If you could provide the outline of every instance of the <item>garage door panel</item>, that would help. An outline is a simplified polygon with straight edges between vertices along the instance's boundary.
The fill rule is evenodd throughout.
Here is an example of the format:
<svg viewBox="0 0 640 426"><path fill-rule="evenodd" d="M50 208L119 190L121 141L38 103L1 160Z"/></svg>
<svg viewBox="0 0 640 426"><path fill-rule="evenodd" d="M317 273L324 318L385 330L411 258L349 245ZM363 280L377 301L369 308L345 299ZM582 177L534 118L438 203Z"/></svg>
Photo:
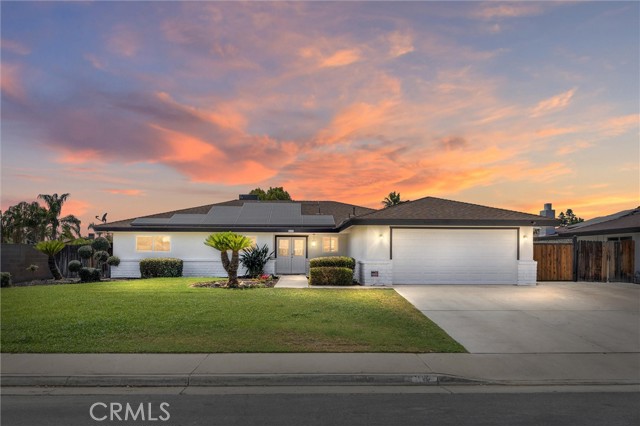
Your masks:
<svg viewBox="0 0 640 426"><path fill-rule="evenodd" d="M515 284L517 279L517 229L407 229L393 228L393 266L394 284Z"/></svg>

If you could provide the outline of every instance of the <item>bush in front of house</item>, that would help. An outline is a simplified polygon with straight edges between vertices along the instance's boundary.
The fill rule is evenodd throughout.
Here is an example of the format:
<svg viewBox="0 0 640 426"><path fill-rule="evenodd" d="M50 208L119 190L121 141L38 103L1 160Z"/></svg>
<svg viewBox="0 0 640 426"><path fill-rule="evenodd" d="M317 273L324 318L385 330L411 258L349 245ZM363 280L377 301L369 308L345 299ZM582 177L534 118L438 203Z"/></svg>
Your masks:
<svg viewBox="0 0 640 426"><path fill-rule="evenodd" d="M12 284L11 274L7 272L1 272L0 275L0 287L10 287Z"/></svg>
<svg viewBox="0 0 640 426"><path fill-rule="evenodd" d="M91 258L93 254L93 248L89 245L86 245L79 247L77 251L79 257L84 260L87 260Z"/></svg>
<svg viewBox="0 0 640 426"><path fill-rule="evenodd" d="M334 256L332 257L321 257L315 258L310 260L310 268L325 267L342 267L351 269L352 271L355 270L355 259L350 257L340 256Z"/></svg>
<svg viewBox="0 0 640 426"><path fill-rule="evenodd" d="M95 268L90 268L84 267L79 270L79 275L81 282L96 282L100 281L101 277L100 271L99 270Z"/></svg>
<svg viewBox="0 0 640 426"><path fill-rule="evenodd" d="M110 245L109 240L103 237L98 237L91 243L91 247L96 251L106 251L109 249Z"/></svg>
<svg viewBox="0 0 640 426"><path fill-rule="evenodd" d="M68 270L73 273L75 273L79 272L82 267L82 263L80 261L76 260L73 260L68 263Z"/></svg>
<svg viewBox="0 0 640 426"><path fill-rule="evenodd" d="M110 256L106 261L107 264L111 266L119 266L120 262L120 258L117 256Z"/></svg>
<svg viewBox="0 0 640 426"><path fill-rule="evenodd" d="M247 271L247 275L252 278L255 278L263 274L266 265L269 259L274 253L272 250L271 254L267 245L266 244L261 247L251 247L244 249L240 257L240 261Z"/></svg>
<svg viewBox="0 0 640 426"><path fill-rule="evenodd" d="M353 285L353 270L346 267L336 267L331 266L327 267L320 267L310 268L309 281L310 285L315 285L320 286L324 285L341 286L348 286Z"/></svg>
<svg viewBox="0 0 640 426"><path fill-rule="evenodd" d="M183 262L181 259L171 258L147 258L140 261L140 272L142 278L167 277L181 277L183 270Z"/></svg>
<svg viewBox="0 0 640 426"><path fill-rule="evenodd" d="M98 265L100 265L104 262L106 262L109 257L109 253L106 251L98 251L94 253L93 257L96 262L98 262Z"/></svg>

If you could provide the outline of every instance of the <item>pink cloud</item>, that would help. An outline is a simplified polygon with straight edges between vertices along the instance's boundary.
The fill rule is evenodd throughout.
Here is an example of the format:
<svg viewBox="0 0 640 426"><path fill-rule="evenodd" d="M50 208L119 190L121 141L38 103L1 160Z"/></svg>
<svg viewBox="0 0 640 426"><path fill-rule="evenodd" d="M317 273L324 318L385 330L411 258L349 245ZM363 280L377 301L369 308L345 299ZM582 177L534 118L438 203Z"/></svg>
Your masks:
<svg viewBox="0 0 640 426"><path fill-rule="evenodd" d="M139 36L129 28L123 25L117 25L114 29L111 35L108 39L107 44L108 49L113 53L127 57L134 57L141 47Z"/></svg>
<svg viewBox="0 0 640 426"><path fill-rule="evenodd" d="M360 52L356 49L342 49L323 59L320 65L322 67L326 67L330 68L335 67L339 67L349 65L362 60Z"/></svg>
<svg viewBox="0 0 640 426"><path fill-rule="evenodd" d="M570 103L577 89L575 88L559 94L547 99L541 101L532 109L531 114L532 117L536 117L552 112L558 111L563 109L567 107Z"/></svg>
<svg viewBox="0 0 640 426"><path fill-rule="evenodd" d="M77 217L85 215L89 209L93 207L89 202L82 200L70 198L64 204L62 209L61 216L65 216L71 214Z"/></svg>
<svg viewBox="0 0 640 426"><path fill-rule="evenodd" d="M25 45L19 42L14 40L4 39L0 39L0 49L4 50L21 55L27 55L31 53L31 49Z"/></svg>
<svg viewBox="0 0 640 426"><path fill-rule="evenodd" d="M4 62L0 64L0 72L1 76L0 83L0 91L5 95L17 101L22 102L26 101L26 93L20 80L23 70L21 66L14 64L9 64Z"/></svg>

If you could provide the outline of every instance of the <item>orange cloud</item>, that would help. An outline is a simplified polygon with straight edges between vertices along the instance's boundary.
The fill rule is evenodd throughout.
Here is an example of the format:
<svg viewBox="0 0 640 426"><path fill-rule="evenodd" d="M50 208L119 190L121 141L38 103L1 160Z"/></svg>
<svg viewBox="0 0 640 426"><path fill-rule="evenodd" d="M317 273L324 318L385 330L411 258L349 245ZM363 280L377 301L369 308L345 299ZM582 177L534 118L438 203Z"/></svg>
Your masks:
<svg viewBox="0 0 640 426"><path fill-rule="evenodd" d="M608 119L600 126L599 130L605 134L613 136L622 134L630 130L635 129L637 132L640 128L640 115L636 114L629 114L629 115L614 117Z"/></svg>
<svg viewBox="0 0 640 426"><path fill-rule="evenodd" d="M414 51L415 49L413 45L413 39L411 35L397 31L386 36L386 40L389 45L389 52L390 56L394 57L398 57Z"/></svg>
<svg viewBox="0 0 640 426"><path fill-rule="evenodd" d="M144 192L143 191L136 189L107 189L106 192L113 194L121 195L136 196L140 195Z"/></svg>
<svg viewBox="0 0 640 426"><path fill-rule="evenodd" d="M167 129L155 124L149 124L150 127L160 132L166 144L164 149L168 152L158 160L170 163L188 163L194 161L198 161L206 157L208 160L215 161L223 160L224 156L219 149L204 141L195 137L182 133Z"/></svg>
<svg viewBox="0 0 640 426"><path fill-rule="evenodd" d="M63 205L61 213L61 216L65 216L71 214L77 217L84 215L89 209L93 207L89 202L82 200L69 198Z"/></svg>
<svg viewBox="0 0 640 426"><path fill-rule="evenodd" d="M322 67L339 67L348 65L352 64L361 60L361 56L360 52L356 49L343 49L336 52L323 60L320 65Z"/></svg>
<svg viewBox="0 0 640 426"><path fill-rule="evenodd" d="M531 112L531 116L534 117L540 116L548 113L561 110L567 107L570 103L577 89L574 88L547 99L541 101L533 108Z"/></svg>
<svg viewBox="0 0 640 426"><path fill-rule="evenodd" d="M59 149L61 152L56 161L60 163L71 164L83 164L102 160L101 159L101 153L96 150L75 150Z"/></svg>
<svg viewBox="0 0 640 426"><path fill-rule="evenodd" d="M384 121L389 119L391 110L396 102L389 100L385 100L377 104L357 103L350 105L341 111L337 113L328 127L320 131L316 139L322 144L332 144L349 142L349 138L361 132L372 132L375 127L379 125Z"/></svg>
<svg viewBox="0 0 640 426"><path fill-rule="evenodd" d="M557 155L561 156L570 154L575 152L581 150L588 148L592 146L593 145L589 143L584 141L579 141L573 144L568 144L562 147L556 151L556 155Z"/></svg>

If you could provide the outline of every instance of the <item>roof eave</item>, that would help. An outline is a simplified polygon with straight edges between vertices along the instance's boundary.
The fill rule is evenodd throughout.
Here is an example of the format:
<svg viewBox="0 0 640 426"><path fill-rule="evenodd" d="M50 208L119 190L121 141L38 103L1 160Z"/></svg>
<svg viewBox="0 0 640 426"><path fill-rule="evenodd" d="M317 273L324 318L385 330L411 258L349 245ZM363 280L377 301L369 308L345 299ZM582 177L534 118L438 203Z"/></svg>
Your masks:
<svg viewBox="0 0 640 426"><path fill-rule="evenodd" d="M270 227L260 226L217 226L205 225L199 226L195 225L181 226L133 226L111 227L105 225L96 230L108 232L222 232L226 231L243 232L289 232L322 233L328 233L337 232L336 227L300 227L299 225L287 226L286 225Z"/></svg>
<svg viewBox="0 0 640 426"><path fill-rule="evenodd" d="M617 234L636 233L640 233L640 227L627 227L623 228L616 228L588 231L590 230L580 231L573 231L569 230L562 232L558 232L558 235L569 237L574 236L589 236L602 235Z"/></svg>
<svg viewBox="0 0 640 426"><path fill-rule="evenodd" d="M353 218L342 224L338 229L343 230L355 225L414 226L537 226L554 226L559 224L555 219L520 219L516 220L512 219L503 220L495 219L481 219L477 220L465 219L375 219Z"/></svg>

